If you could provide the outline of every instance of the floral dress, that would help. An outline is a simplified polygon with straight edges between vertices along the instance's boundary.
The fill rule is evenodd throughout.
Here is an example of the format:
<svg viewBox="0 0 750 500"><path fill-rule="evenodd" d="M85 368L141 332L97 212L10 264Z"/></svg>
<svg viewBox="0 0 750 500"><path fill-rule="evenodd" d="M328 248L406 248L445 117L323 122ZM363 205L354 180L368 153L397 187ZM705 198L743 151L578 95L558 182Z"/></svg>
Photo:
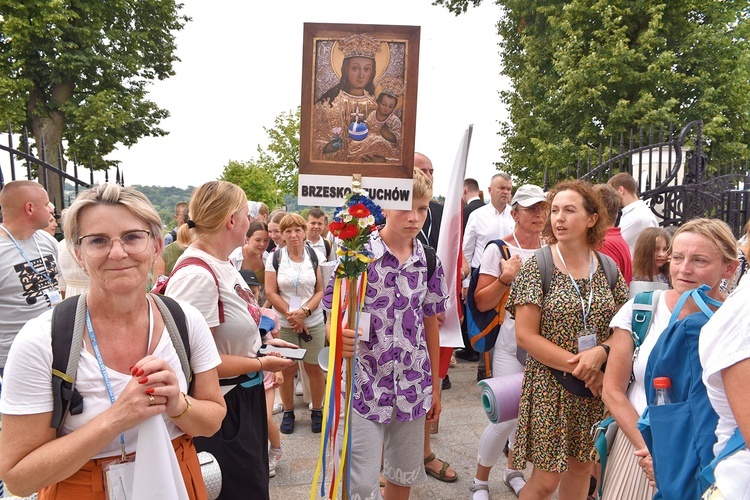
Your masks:
<svg viewBox="0 0 750 500"><path fill-rule="evenodd" d="M525 468L526 462L532 462L535 467L548 472L561 473L568 469L568 457L572 456L583 463L592 459L593 441L590 433L591 427L603 416L604 406L600 397L586 398L571 394L559 383L547 367L529 355L525 367L514 453L514 468ZM543 298L541 276L535 255L524 264L514 282L508 302L508 309L513 316L517 305L535 304L542 307L540 335L572 353L577 353L577 333L583 329L583 318L580 299L567 274L554 267L548 294ZM607 339L610 334L608 325L616 310L628 297L628 286L620 274L613 292L600 265L592 277L594 291L587 326L596 328L598 344ZM589 278L575 280L583 297L589 297Z"/></svg>

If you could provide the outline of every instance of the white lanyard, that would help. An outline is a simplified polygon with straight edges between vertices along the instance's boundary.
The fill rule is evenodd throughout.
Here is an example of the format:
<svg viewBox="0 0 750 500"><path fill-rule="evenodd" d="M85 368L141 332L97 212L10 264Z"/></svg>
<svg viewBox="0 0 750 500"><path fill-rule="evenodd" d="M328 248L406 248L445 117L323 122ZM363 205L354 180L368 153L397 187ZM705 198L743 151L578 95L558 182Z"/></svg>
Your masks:
<svg viewBox="0 0 750 500"><path fill-rule="evenodd" d="M302 261L299 265L299 268L297 270L297 275L294 281L295 289L295 294L299 294L298 290L300 279L301 271L305 261L305 256L308 253L303 243L303 250ZM288 248L285 256L287 256L287 260L291 270L293 271L294 267L291 263L297 264L296 262L292 261L289 255Z"/></svg>
<svg viewBox="0 0 750 500"><path fill-rule="evenodd" d="M527 259L527 258L526 254L524 250L521 246L516 236L515 230L513 233L513 237L517 247L519 250L521 254L522 262L526 263Z"/></svg>
<svg viewBox="0 0 750 500"><path fill-rule="evenodd" d="M420 232L425 240L425 244L430 245L430 239L432 228L432 224L431 209L428 205L428 216L426 220L427 224L427 231L425 234L424 227L424 223Z"/></svg>
<svg viewBox="0 0 750 500"><path fill-rule="evenodd" d="M49 271L46 267L45 259L37 240L32 235L32 239L36 246L39 253L41 262L45 273L39 272L27 256L17 241L5 226L0 224L0 228L4 230L16 247L21 255L34 273L45 278L50 285L53 286Z"/></svg>
<svg viewBox="0 0 750 500"><path fill-rule="evenodd" d="M581 302L583 317L583 326L585 331L587 328L587 317L590 312L593 295L593 285L592 281L594 266L594 259L592 254L591 256L590 269L589 286L590 290L588 302L588 310L579 288L575 280L569 270L559 249L559 245L555 245L556 251L578 295Z"/></svg>

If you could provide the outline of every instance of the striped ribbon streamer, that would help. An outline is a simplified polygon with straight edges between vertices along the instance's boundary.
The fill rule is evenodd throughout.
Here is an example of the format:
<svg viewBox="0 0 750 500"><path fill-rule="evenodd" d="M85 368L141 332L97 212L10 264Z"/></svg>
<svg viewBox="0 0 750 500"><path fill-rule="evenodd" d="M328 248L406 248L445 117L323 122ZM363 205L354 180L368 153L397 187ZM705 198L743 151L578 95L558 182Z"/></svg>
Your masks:
<svg viewBox="0 0 750 500"><path fill-rule="evenodd" d="M343 479L349 491L349 482L350 472L347 459L351 449L350 423L354 388L354 370L359 328L360 315L364 302L367 280L365 271L356 289L351 289L346 285L348 280L337 276L334 281L329 344L329 355L323 418L325 426L321 435L318 463L316 467L311 489L310 499L315 500L326 497L325 485L326 467L329 451L335 452L340 422L342 391L342 371L343 365L341 333L344 327L344 313L351 301L357 305L354 321L355 338L354 347L354 356L347 361L347 369L351 376L347 377L348 385L345 389L344 416L343 420L344 430L342 439L343 443L337 469L333 470L329 491L329 499L337 498ZM320 481L319 496L317 486ZM347 470L343 471L346 463Z"/></svg>

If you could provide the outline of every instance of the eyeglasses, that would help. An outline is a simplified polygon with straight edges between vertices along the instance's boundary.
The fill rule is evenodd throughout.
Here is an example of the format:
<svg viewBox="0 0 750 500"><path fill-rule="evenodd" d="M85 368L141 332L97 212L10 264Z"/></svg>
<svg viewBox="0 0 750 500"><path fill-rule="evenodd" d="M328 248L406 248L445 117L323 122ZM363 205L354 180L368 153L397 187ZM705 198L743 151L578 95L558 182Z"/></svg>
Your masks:
<svg viewBox="0 0 750 500"><path fill-rule="evenodd" d="M137 254L146 250L152 232L148 230L134 230L124 234L119 238L110 238L106 236L97 234L87 235L83 236L78 239L78 243L87 255L94 258L103 257L109 254L114 241L119 241L125 251L129 254Z"/></svg>
<svg viewBox="0 0 750 500"><path fill-rule="evenodd" d="M526 211L530 213L535 213L533 214L539 213L543 210L543 206L539 205L533 205L529 207L518 206L520 207L517 209Z"/></svg>

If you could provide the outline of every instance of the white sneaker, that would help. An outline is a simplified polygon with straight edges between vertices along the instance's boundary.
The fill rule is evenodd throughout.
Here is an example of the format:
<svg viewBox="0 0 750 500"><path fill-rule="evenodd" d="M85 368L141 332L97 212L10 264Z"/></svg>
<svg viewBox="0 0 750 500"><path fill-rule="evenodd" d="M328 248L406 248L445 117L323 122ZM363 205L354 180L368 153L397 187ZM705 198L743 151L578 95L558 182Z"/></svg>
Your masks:
<svg viewBox="0 0 750 500"><path fill-rule="evenodd" d="M303 394L303 388L301 379L298 379L295 388L295 395L298 396L302 396Z"/></svg>
<svg viewBox="0 0 750 500"><path fill-rule="evenodd" d="M272 412L274 415L282 412L283 410L283 405L281 404L275 404L274 403Z"/></svg>
<svg viewBox="0 0 750 500"><path fill-rule="evenodd" d="M275 449L277 448L269 448L269 477L275 477L276 473L276 469L278 462L282 456L282 452L281 448Z"/></svg>

